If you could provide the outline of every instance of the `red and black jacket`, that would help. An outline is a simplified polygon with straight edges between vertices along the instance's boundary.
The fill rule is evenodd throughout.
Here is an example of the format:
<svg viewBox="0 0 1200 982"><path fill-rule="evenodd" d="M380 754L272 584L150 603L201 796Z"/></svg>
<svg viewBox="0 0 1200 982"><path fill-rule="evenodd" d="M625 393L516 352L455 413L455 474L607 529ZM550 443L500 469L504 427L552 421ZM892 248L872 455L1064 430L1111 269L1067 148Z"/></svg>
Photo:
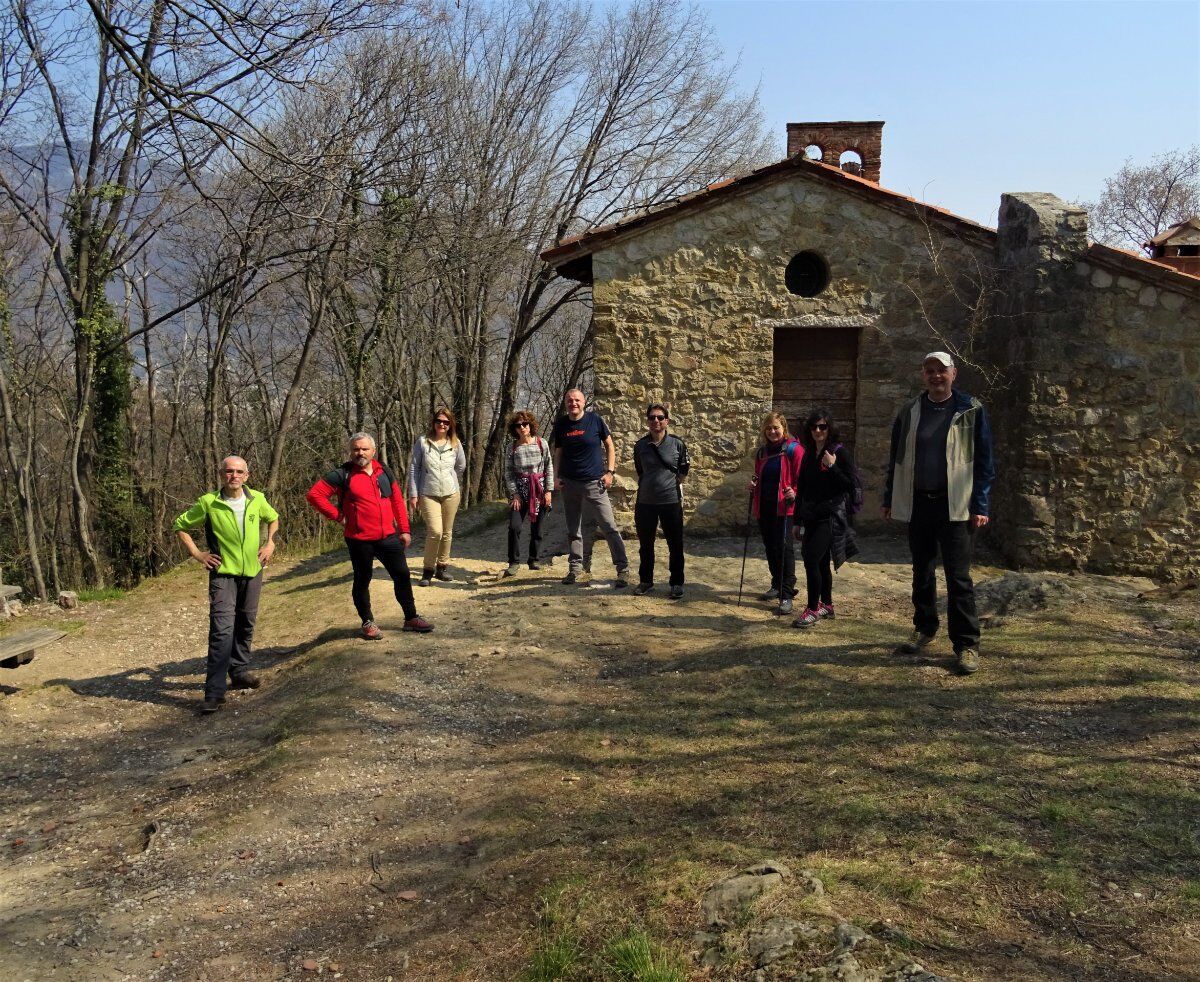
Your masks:
<svg viewBox="0 0 1200 982"><path fill-rule="evenodd" d="M355 464L344 464L316 482L306 494L306 499L313 508L331 521L344 521L344 534L347 539L366 541L378 540L397 533L410 534L409 519L400 488L391 472L378 461L372 461L373 472L369 474Z"/></svg>

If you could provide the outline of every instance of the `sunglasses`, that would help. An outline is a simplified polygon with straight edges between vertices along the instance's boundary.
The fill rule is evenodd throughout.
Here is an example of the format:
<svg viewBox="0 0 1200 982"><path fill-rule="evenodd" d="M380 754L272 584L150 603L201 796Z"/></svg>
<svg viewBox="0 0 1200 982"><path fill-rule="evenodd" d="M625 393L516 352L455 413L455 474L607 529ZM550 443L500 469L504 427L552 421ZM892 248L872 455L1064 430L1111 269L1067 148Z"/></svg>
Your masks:
<svg viewBox="0 0 1200 982"><path fill-rule="evenodd" d="M812 430L821 431L825 431L829 428L827 423L815 423L811 428Z"/></svg>
<svg viewBox="0 0 1200 982"><path fill-rule="evenodd" d="M526 421L518 421L515 425L515 427L520 428L528 428L530 425L530 423Z"/></svg>
<svg viewBox="0 0 1200 982"><path fill-rule="evenodd" d="M665 421L668 417L664 415L654 414L648 414L648 419L652 421Z"/></svg>
<svg viewBox="0 0 1200 982"><path fill-rule="evenodd" d="M441 419L437 419L434 421L436 425L449 426L450 424L449 420Z"/></svg>

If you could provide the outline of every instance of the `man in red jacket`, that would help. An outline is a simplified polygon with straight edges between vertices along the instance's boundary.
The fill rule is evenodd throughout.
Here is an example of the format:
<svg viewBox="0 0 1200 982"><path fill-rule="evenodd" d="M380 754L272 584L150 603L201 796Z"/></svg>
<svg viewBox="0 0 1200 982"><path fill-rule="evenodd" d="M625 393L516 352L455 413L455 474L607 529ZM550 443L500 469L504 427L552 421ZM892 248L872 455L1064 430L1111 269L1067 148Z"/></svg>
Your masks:
<svg viewBox="0 0 1200 982"><path fill-rule="evenodd" d="M417 614L404 550L411 542L409 521L400 487L387 467L375 461L376 443L368 433L356 433L349 440L349 460L316 482L307 493L306 499L315 510L330 520L342 523L353 570L352 598L362 622L362 636L373 641L383 636L373 619L369 590L375 558L379 559L393 580L395 595L405 615L403 630L425 633L433 629L432 625Z"/></svg>

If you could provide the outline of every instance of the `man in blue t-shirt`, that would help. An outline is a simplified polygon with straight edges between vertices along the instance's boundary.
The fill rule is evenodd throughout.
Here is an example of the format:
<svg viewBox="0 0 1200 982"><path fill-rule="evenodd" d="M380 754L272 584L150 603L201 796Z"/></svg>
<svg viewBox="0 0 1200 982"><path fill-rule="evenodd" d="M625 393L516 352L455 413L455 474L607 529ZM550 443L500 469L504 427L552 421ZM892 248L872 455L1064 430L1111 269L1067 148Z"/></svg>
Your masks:
<svg viewBox="0 0 1200 982"><path fill-rule="evenodd" d="M576 584L583 570L584 556L582 527L585 513L590 524L593 519L608 543L616 574L615 587L622 588L628 584L628 562L623 541L615 522L608 493L615 474L615 447L609 429L597 412L584 413L585 397L579 389L571 389L564 398L564 413L556 420L553 432L555 485L561 493L570 545L569 570L562 583Z"/></svg>

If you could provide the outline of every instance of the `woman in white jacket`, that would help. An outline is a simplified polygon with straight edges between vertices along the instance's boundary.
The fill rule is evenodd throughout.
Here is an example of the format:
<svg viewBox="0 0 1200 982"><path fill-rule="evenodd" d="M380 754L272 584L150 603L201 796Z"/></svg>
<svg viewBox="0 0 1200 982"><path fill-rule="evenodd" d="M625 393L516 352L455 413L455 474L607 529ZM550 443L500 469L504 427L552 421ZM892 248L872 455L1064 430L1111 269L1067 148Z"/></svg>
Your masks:
<svg viewBox="0 0 1200 982"><path fill-rule="evenodd" d="M433 413L428 432L414 441L408 472L409 511L419 510L426 528L426 535L422 576L418 585L429 586L434 578L448 582L453 579L447 572L455 518L461 498L461 482L466 466L465 454L457 434L455 414L444 406Z"/></svg>

